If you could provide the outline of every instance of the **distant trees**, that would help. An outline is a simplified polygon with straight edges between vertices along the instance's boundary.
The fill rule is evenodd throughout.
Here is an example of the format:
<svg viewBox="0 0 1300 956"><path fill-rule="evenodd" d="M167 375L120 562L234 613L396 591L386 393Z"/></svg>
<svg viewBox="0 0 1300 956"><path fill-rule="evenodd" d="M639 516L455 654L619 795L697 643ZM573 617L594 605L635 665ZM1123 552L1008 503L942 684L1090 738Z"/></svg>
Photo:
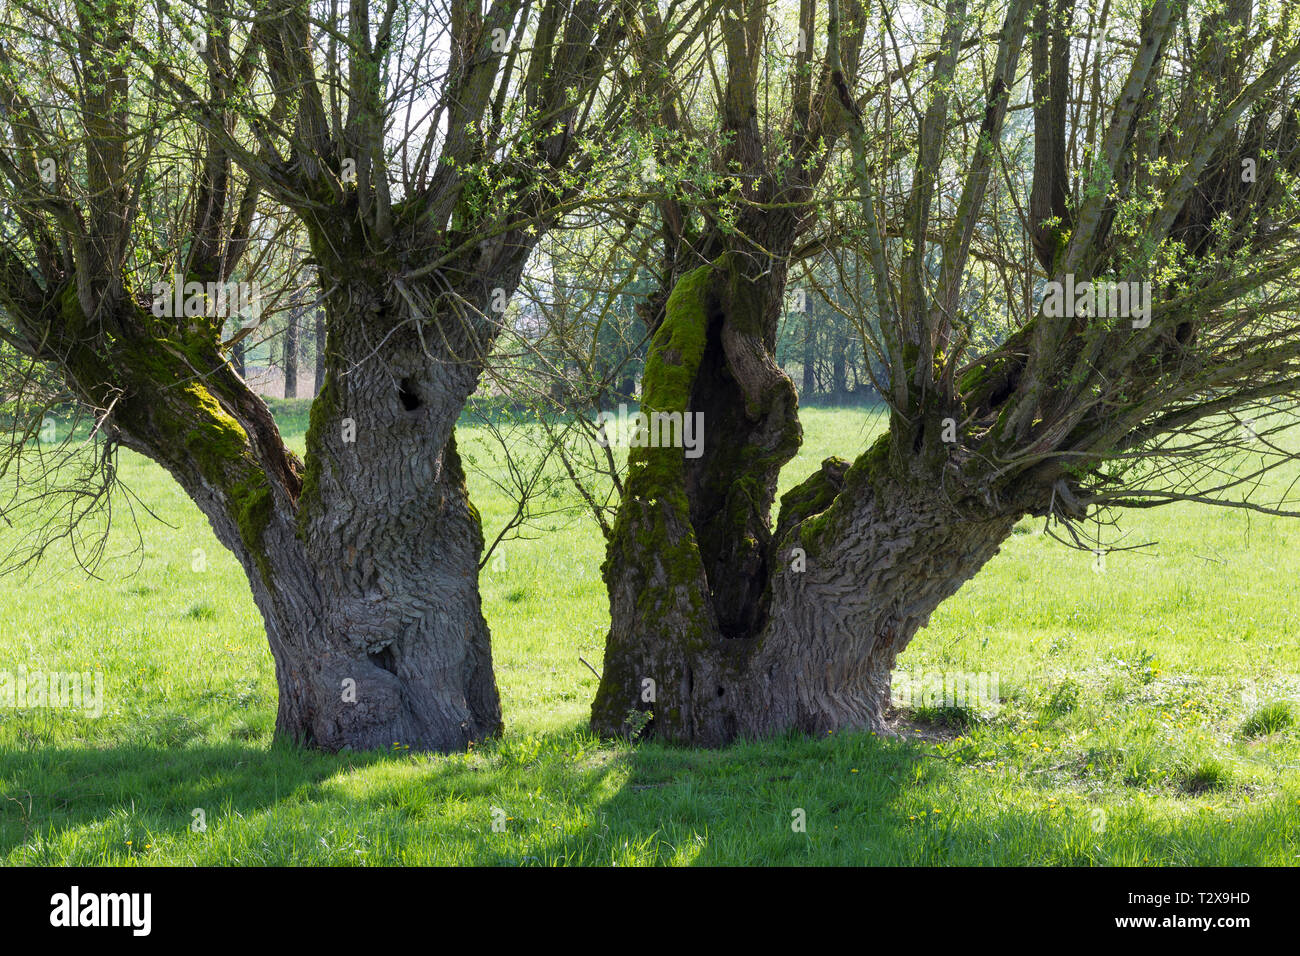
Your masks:
<svg viewBox="0 0 1300 956"><path fill-rule="evenodd" d="M859 302L852 290L843 287L848 278L836 276L829 258L805 263L801 273L792 278L786 297L786 309L779 330L775 354L777 363L796 380L801 406L818 400L843 401L877 401L880 396L873 384L878 367L872 367L870 354L859 331L860 322L874 322L874 315L858 313Z"/></svg>
<svg viewBox="0 0 1300 956"><path fill-rule="evenodd" d="M284 398L289 399L298 398L299 361L301 348L300 333L304 311L300 302L295 301L286 311L283 337L282 366L284 381Z"/></svg>

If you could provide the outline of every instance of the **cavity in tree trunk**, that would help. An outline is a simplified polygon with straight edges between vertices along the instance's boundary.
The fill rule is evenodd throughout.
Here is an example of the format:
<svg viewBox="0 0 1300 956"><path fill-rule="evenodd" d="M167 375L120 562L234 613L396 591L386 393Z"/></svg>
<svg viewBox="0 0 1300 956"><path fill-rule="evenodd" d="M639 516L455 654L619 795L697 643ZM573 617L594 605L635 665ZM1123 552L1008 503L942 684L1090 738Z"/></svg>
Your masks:
<svg viewBox="0 0 1300 956"><path fill-rule="evenodd" d="M854 464L831 458L812 477L783 497L775 528L770 519L779 469L795 454L801 439L792 384L770 358L782 277L752 278L730 255L679 280L649 350L642 403L648 413L697 412L704 416L705 452L698 460L687 459L680 448L632 448L629 475L604 567L612 620L593 718L594 730L611 736L626 732L631 711L649 711L648 731L658 738L706 746L792 729L816 733L850 727L883 729L893 661L935 609L995 553L1015 522L1013 513L954 508L941 492L938 460L931 482L920 481L918 471L905 472L886 435Z"/></svg>
<svg viewBox="0 0 1300 956"><path fill-rule="evenodd" d="M239 485L220 484L241 530L242 556L267 624L282 691L277 733L329 749L405 745L415 749L454 750L501 730L500 710L477 587L483 529L468 496L455 442L454 425L505 325L499 304L512 296L533 247L576 199L594 165L587 150L607 134L603 96L614 93L606 60L626 41L622 8L602 0L583 0L573 7L544 0L521 11L505 5L486 12L453 3L447 16L417 8L376 21L373 48L363 6L348 8L346 55L337 60L309 53L339 30L338 12L310 16L306 5L289 5L254 32L276 100L267 126L280 132L253 157L218 123L209 127L274 197L295 213L306 233L326 315L323 383L312 407L300 492L290 482L250 501ZM427 26L447 39L447 58L434 92L446 114L420 139L394 143L388 135L402 107L430 92L423 79L394 65L428 53L406 45ZM293 315L285 383L294 394L298 313ZM288 454L258 452L269 472ZM327 105L347 97L346 123ZM170 77L178 96L188 101L187 83ZM243 107L258 117L267 104L247 100ZM511 53L496 47L504 33Z"/></svg>
<svg viewBox="0 0 1300 956"><path fill-rule="evenodd" d="M1092 127L1106 153L1096 163L1066 163L1065 115L1071 76L1069 5L1047 0L1009 4L992 66L979 61L985 93L977 143L963 160L951 112L969 113L968 101L952 96L964 38L976 26L961 15L950 16L941 28L928 101L904 169L868 151L869 128L841 68L838 0L829 0L827 57L849 131L889 405L889 430L852 464L835 458L783 497L774 525L770 518L777 469L794 454L799 437L787 381L766 371L773 343L767 321L778 276L761 261L720 258L678 280L651 344L642 391L647 409L706 415L705 455L692 461L673 448L634 448L604 570L613 618L592 725L603 734L624 732L629 711L651 711L650 733L700 745L786 730L882 729L893 661L935 609L991 558L1022 515L1049 516L1070 528L1098 507L1146 506L1183 498L1231 505L1236 481L1188 477L1189 454L1240 453L1223 435L1227 415L1300 388L1293 285L1266 333L1255 327L1254 297L1298 269L1291 252L1276 267L1255 265L1295 231L1278 227L1275 212L1287 204L1276 182L1241 187L1241 158L1291 120L1263 105L1300 64L1300 42L1260 49L1253 70L1225 38L1250 29L1251 5L1237 3L1202 18L1194 50L1177 48L1172 39L1184 20L1175 4L1157 3L1144 20L1110 107L1099 97ZM1028 37L1033 55L1035 160L1031 193L1001 207L1027 209L1039 266L1056 284L1074 276L1158 276L1175 262L1188 283L1150 292L1159 301L1144 314L1097 314L1032 305L1015 330L980 348L968 299L973 236L999 209L987 208L1021 48ZM1115 198L1144 191L1155 199L1122 231ZM937 200L964 161L956 212ZM1267 174L1294 176L1300 150L1292 147ZM911 185L896 220L891 219L899 171ZM1174 150L1176 175L1150 178ZM769 231L754 246L779 251ZM1284 451L1261 471L1293 461Z"/></svg>
<svg viewBox="0 0 1300 956"><path fill-rule="evenodd" d="M827 105L833 103L832 76L810 65L811 48L799 51L789 122L781 131L760 129L759 91L765 66L760 9L746 8L726 31L727 81L717 103L725 141L717 166L743 183L744 201L733 207L734 221L688 237L683 225L691 220L675 201L663 205L668 232L641 387L642 411L658 418L659 447L633 447L603 570L610 599L611 626L591 725L600 734L620 734L645 720L629 711L649 711L648 732L663 739L707 745L723 744L737 735L787 729L804 689L797 659L781 671L771 656L792 650L773 590L791 528L772 528L771 511L780 468L796 454L802 438L794 384L775 361L776 339L793 249L815 218L810 203L840 129ZM687 458L680 442L663 441L663 424L688 413L703 419L703 438ZM857 7L845 50L855 64L868 18ZM782 139L791 151L776 162L766 143ZM802 26L812 29L812 7L804 6ZM670 120L675 106L663 104Z"/></svg>
<svg viewBox="0 0 1300 956"><path fill-rule="evenodd" d="M112 353L77 358L88 397L102 381L121 382L125 391L114 411L116 439L164 465L209 519L217 538L240 560L264 620L280 686L276 736L329 750L404 747L447 751L499 732L501 724L487 632L476 587L483 532L470 504L452 430L461 404L477 376L468 364L429 360L411 326L392 335L385 361L359 361L371 333L392 332L401 312L377 277L368 287L355 282L327 300L340 329L323 393L312 409L308 470L284 446L269 411L208 342L194 338L188 348L148 352L151 340L120 342ZM75 309L75 296L67 293L65 310ZM123 325L145 322L137 311Z"/></svg>
<svg viewBox="0 0 1300 956"><path fill-rule="evenodd" d="M72 39L31 41L42 59L53 59L51 101L28 102L26 85L0 69L0 124L21 155L0 178L0 201L41 193L50 208L17 217L22 236L0 235L0 338L59 373L99 419L96 440L124 445L158 461L174 476L241 563L265 622L280 689L277 736L329 749L391 747L453 751L500 730L500 711L477 588L482 532L456 451L454 424L505 324L494 303L513 292L535 242L577 205L619 123L634 80L609 62L630 49L628 10L603 0L526 5L389 8L370 22L365 5L312 13L307 4L285 4L241 27L220 14L190 25L204 52L179 58L147 46L158 25L94 3L76 6ZM286 448L267 409L221 354L221 308L152 311L144 291L159 282L225 283L238 273L256 284L270 259L245 252L285 236L262 215L262 198L295 215L311 246L311 261L327 314L323 384L311 414L305 466ZM405 107L433 96L443 114L423 135L395 142L390 135ZM284 345L287 396L296 394L299 313L294 312ZM663 29L661 53L697 42L701 25L695 30ZM50 183L34 165L43 154L57 155L61 174ZM424 69L435 33L443 54L432 79ZM139 239L134 230L164 221L183 225ZM197 146L188 163L186 150L153 146L170 141Z"/></svg>
<svg viewBox="0 0 1300 956"><path fill-rule="evenodd" d="M276 736L331 750L401 746L448 751L499 732L501 721L487 630L477 591L478 563L484 541L477 513L470 505L454 436L455 418L478 376L475 364L427 354L385 276L341 285L326 301L332 328L325 384L312 410L306 471L282 445L264 404L213 356L195 369L175 362L161 381L137 383L120 419L124 438L168 467L209 518L218 537L243 563L266 624L280 690ZM162 438L170 433L187 436L174 453ZM375 357L372 335L387 339L386 349Z"/></svg>
<svg viewBox="0 0 1300 956"><path fill-rule="evenodd" d="M314 570L327 635L285 649L285 670L319 675L302 686L301 707L281 707L282 729L331 748L345 741L355 746L390 746L394 741L437 750L457 749L501 730L500 708L493 675L488 631L476 587L483 540L478 514L470 504L453 431L459 412L476 386L482 345L448 336L423 343L405 302L386 275L341 282L323 257L322 279L337 287L325 300L329 332L324 386L313 407L307 442L309 467L295 518L295 539L303 561ZM366 675L358 706L339 703L339 683L359 674ZM486 281L486 288L514 289L516 273ZM386 343L376 356L375 341Z"/></svg>

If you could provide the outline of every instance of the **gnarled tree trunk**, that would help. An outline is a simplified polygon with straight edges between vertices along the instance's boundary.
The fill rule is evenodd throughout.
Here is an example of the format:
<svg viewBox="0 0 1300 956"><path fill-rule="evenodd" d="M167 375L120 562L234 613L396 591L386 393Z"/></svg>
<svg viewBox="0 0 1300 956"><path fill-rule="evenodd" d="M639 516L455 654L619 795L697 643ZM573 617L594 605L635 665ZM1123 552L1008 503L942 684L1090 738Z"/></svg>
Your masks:
<svg viewBox="0 0 1300 956"><path fill-rule="evenodd" d="M1010 532L1018 513L969 500L954 506L941 484L947 463L933 455L933 480L927 483L892 453L887 435L853 465L835 458L785 497L774 529L770 519L779 469L796 452L800 438L792 385L763 350L765 317L779 299L780 277L769 289L727 256L679 280L649 351L642 400L648 411L704 413L706 453L694 461L675 448L635 448L630 452L628 480L604 568L612 619L592 727L608 736L627 732L634 711L650 712L646 730L661 739L708 746L790 730L883 729L894 661L937 606L993 556Z"/></svg>
<svg viewBox="0 0 1300 956"><path fill-rule="evenodd" d="M268 410L203 336L161 351L150 341L83 360L82 380L124 382L114 419L117 439L166 467L208 518L218 538L242 563L266 626L280 690L276 737L330 750L406 746L419 750L451 751L501 731L501 713L477 586L483 531L469 498L454 438L454 424L481 368L473 342L454 355L451 334L423 345L409 309L380 274L336 283L325 304L332 314L326 386L313 406L306 469L284 446Z"/></svg>
<svg viewBox="0 0 1300 956"><path fill-rule="evenodd" d="M460 356L446 353L447 341L423 344L407 310L378 283L342 283L326 301L328 310L349 314L331 316L325 383L313 409L308 441L308 470L296 521L302 552L320 582L325 631L343 641L347 651L333 671L312 682L312 701L324 693L328 712L351 714L336 705L337 685L350 668L363 671L371 681L364 691L366 730L345 736L383 746L395 741L441 750L455 749L501 730L500 708L492 670L488 631L481 609L476 580L483 541L478 514L470 504L454 436L455 419L476 385L479 365L468 345ZM316 742L333 746L318 712L304 722ZM307 660L314 659L315 649L305 646Z"/></svg>

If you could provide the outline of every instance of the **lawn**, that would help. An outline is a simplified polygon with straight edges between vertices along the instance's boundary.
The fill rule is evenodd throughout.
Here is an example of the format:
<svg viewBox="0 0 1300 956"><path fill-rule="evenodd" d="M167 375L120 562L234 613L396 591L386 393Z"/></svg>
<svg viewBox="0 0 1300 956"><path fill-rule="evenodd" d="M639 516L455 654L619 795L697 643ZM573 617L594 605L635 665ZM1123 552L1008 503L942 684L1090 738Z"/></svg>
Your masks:
<svg viewBox="0 0 1300 956"><path fill-rule="evenodd" d="M484 570L482 585L506 723L505 736L462 755L429 756L403 750L330 756L271 745L276 689L271 658L243 574L178 487L153 464L124 452L122 477L154 515L135 505L140 551L124 498L111 548L124 554L88 577L59 549L32 574L0 577L0 671L95 671L104 674L104 713L0 707L0 862L15 865L153 864L900 864L1295 865L1300 858L1300 599L1294 586L1300 522L1182 504L1123 516L1124 545L1152 541L1150 548L1095 556L1063 547L1025 521L995 560L938 611L898 664L909 674L996 673L1001 705L980 709L914 705L900 713L900 737L847 733L812 739L793 736L705 752L594 739L584 724L597 679L579 657L599 669L608 610L599 570L603 545L594 523L577 512L502 546ZM807 409L804 452L782 474L783 491L832 453L853 458L881 425L868 409ZM465 426L459 436L489 539L514 507L482 473L500 465L484 432ZM303 405L276 403L291 445L302 452ZM0 529L0 548L12 543L23 525Z"/></svg>

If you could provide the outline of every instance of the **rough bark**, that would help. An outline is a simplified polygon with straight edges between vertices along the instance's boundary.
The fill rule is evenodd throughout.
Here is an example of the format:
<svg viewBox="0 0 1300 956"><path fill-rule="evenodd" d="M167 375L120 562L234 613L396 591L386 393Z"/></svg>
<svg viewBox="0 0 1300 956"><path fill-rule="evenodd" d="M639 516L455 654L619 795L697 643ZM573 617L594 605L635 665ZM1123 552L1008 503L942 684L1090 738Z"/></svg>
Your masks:
<svg viewBox="0 0 1300 956"><path fill-rule="evenodd" d="M395 4L369 29L364 5L313 17L305 4L274 5L239 22L217 10L186 34L204 40L204 54L179 66L148 47L149 24L90 3L76 7L76 32L33 44L43 57L59 60L48 75L73 78L33 105L21 83L0 82L0 119L19 147L0 181L5 197L40 195L40 211L20 214L21 237L0 242L0 337L31 359L57 369L100 419L97 434L161 462L197 504L247 572L276 663L280 694L277 736L328 749L386 747L451 750L500 730L500 712L476 585L482 534L456 453L453 425L503 324L489 303L513 292L531 249L576 204L623 109L605 110L603 100L633 82L610 71L611 57L622 57L632 19L622 5L583 0L577 4L501 5L484 12L453 4L451 22L434 26L449 41L441 77L396 76L390 66L426 57L424 25L408 25ZM145 293L163 274L181 284L257 280L269 259L244 256L250 246L281 240L255 230L263 197L295 215L311 243L311 261L327 314L323 389L313 407L305 466L285 448L267 408L222 354L221 296L181 315ZM392 142L390 120L430 93L442 106L424 141ZM296 394L298 313L286 337L286 395ZM687 49L704 28L701 18L671 35ZM158 162L168 183L194 180L193 191L156 190ZM56 155L61 175L48 182L34 162ZM135 229L167 221L167 232L137 243ZM177 137L198 152L153 149ZM502 31L513 38L506 56L497 48ZM329 44L344 56L316 57Z"/></svg>
<svg viewBox="0 0 1300 956"><path fill-rule="evenodd" d="M845 481L863 483L826 511L795 526L783 541L786 556L797 546L806 550L806 571L796 572L787 561L772 579L772 612L750 665L749 701L742 711L741 732L750 736L790 726L813 734L853 727L883 730L890 696L890 677L895 661L937 607L995 555L1016 521L1014 515L959 515L944 501L939 487L907 486L888 473L887 456L863 457Z"/></svg>
<svg viewBox="0 0 1300 956"><path fill-rule="evenodd" d="M107 353L86 346L68 357L69 374L88 400L103 405L102 382L121 383L112 426L115 440L159 462L176 478L244 568L275 660L279 692L276 737L328 750L386 748L398 743L414 750L451 751L500 731L501 720L487 631L477 591L478 562L483 543L478 515L470 504L454 438L455 420L478 375L478 363L424 352L414 325L382 276L372 275L341 285L327 300L335 332L323 395L313 404L306 469L285 447L265 403L251 392L201 329L191 337L121 341ZM123 326L146 327L150 318L141 312L123 320ZM67 292L64 309L75 310L75 295Z"/></svg>
<svg viewBox="0 0 1300 956"><path fill-rule="evenodd" d="M604 567L612 621L592 720L595 731L614 736L641 722L631 712L650 712L645 731L661 739L708 747L794 729L811 732L853 728L883 729L894 661L936 608L996 553L1020 513L1014 508L994 508L969 498L954 502L944 481L954 476L937 440L914 455L895 454L887 435L852 466L836 458L785 497L774 527L771 518L777 474L801 440L791 382L765 363L761 330L771 295L726 257L679 280L649 350L642 403L650 411L690 410L705 414L705 454L693 461L676 448L633 448L628 481Z"/></svg>
<svg viewBox="0 0 1300 956"><path fill-rule="evenodd" d="M315 666L311 698L325 693L333 711L339 681L360 671L367 675L365 727L351 727L344 738L384 747L395 740L440 750L457 749L500 730L500 708L493 676L488 632L477 591L478 563L483 543L479 516L470 504L454 436L456 418L477 381L477 363L444 355L432 362L401 307L379 283L353 282L341 285L325 302L331 314L324 388L313 407L308 443L308 470L296 525L306 561L317 570L327 631L344 639L344 653L327 668ZM322 746L336 745L331 725L309 716L298 721ZM383 360L359 361L384 340ZM308 661L318 650L307 646Z"/></svg>
<svg viewBox="0 0 1300 956"><path fill-rule="evenodd" d="M887 730L890 678L897 657L940 605L994 555L1014 524L1013 517L960 518L938 503L938 494L909 492L869 457L862 459L850 480L863 483L866 495L845 497L835 508L800 519L783 534L776 550L765 619L750 636L729 639L720 631L691 529L675 517L652 515L655 507L644 502L628 524L633 533L662 535L674 567L641 553L639 573L621 553L612 563L611 611L613 619L600 691L593 712L595 729L610 736L625 732L630 711L650 711L648 730L660 739L703 746L720 746L742 737L755 738L793 730L816 734L849 729ZM831 459L817 480L828 484L818 492L828 494L848 463ZM653 700L646 701L647 678L654 682Z"/></svg>
<svg viewBox="0 0 1300 956"><path fill-rule="evenodd" d="M776 729L754 723L751 665L773 613L771 581L782 559L770 517L779 473L801 444L795 385L775 361L777 334L793 247L814 219L808 204L826 167L826 148L840 132L829 110L830 72L813 93L813 71L800 71L787 130L793 161L777 165L765 151L757 94L762 70L762 17L749 11L730 20L724 31L728 80L717 105L726 143L718 164L740 180L747 201L737 205L734 228L713 228L683 244L682 220L668 207L664 262L648 323L654 332L642 377L642 408L651 414L701 414L705 428L700 455L688 458L680 447L633 448L603 571L612 604L604 671L593 709L593 728L602 734L624 733L629 710L650 711L649 732L662 738L707 745L721 744L738 734ZM844 42L846 57L855 63L867 20L856 6L853 26ZM672 126L672 106L665 105L665 120Z"/></svg>

